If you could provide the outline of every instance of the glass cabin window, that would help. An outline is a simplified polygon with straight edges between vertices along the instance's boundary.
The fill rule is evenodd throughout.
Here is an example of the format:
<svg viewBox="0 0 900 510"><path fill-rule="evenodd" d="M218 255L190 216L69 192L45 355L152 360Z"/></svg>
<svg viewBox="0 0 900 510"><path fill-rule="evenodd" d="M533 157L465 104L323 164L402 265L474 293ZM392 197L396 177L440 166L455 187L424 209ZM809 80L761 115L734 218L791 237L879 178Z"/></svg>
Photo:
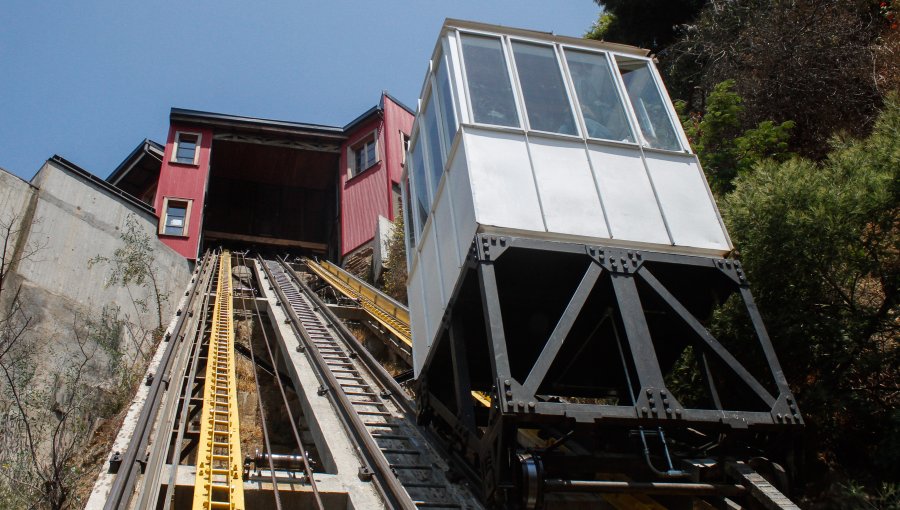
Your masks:
<svg viewBox="0 0 900 510"><path fill-rule="evenodd" d="M443 121L443 137L445 150L449 153L454 138L458 128L454 107L447 66L447 59L442 56L435 77L436 86L438 99L441 109L440 113Z"/></svg>
<svg viewBox="0 0 900 510"><path fill-rule="evenodd" d="M513 92L501 43L499 38L463 35L462 40L463 54L470 99L475 122L503 126L519 127L519 122Z"/></svg>
<svg viewBox="0 0 900 510"><path fill-rule="evenodd" d="M618 93L608 61L603 54L571 50L567 49L565 54L568 67L574 86L579 106L584 119L588 137L634 143L635 139L628 122L622 99Z"/></svg>
<svg viewBox="0 0 900 510"><path fill-rule="evenodd" d="M512 46L520 85L524 99L527 116L531 129L576 136L577 132L568 96L553 47L547 46L513 42Z"/></svg>
<svg viewBox="0 0 900 510"><path fill-rule="evenodd" d="M427 104L426 109L423 115L424 121L425 138L424 141L427 149L429 160L430 184L431 197L435 196L443 171L443 159L441 150L439 126L436 114L435 101L435 97L432 93Z"/></svg>
<svg viewBox="0 0 900 510"><path fill-rule="evenodd" d="M413 207L412 200L412 196L410 192L410 186L409 177L408 175L404 185L404 207L402 207L406 232L407 244L407 263L409 263L409 259L412 252L416 245L416 234L415 227L411 213Z"/></svg>
<svg viewBox="0 0 900 510"><path fill-rule="evenodd" d="M643 136L648 146L654 148L677 151L682 148L666 107L666 102L656 85L648 62L639 60L617 57L616 60Z"/></svg>
<svg viewBox="0 0 900 510"><path fill-rule="evenodd" d="M414 143L414 147L412 151L412 176L414 196L414 203L415 215L417 220L415 232L417 239L429 215L430 205L426 180L424 160L421 138L420 136Z"/></svg>
<svg viewBox="0 0 900 510"><path fill-rule="evenodd" d="M200 141L200 133L177 132L175 140L172 161L177 163L195 165L197 164L197 151Z"/></svg>

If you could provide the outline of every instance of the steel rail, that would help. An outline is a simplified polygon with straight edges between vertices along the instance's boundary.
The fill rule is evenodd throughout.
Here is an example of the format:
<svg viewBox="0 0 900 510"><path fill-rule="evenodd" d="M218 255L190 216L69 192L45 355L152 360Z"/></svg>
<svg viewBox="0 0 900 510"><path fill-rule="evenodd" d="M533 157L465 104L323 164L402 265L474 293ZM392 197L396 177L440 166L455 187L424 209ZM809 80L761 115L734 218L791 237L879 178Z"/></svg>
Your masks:
<svg viewBox="0 0 900 510"><path fill-rule="evenodd" d="M178 318L167 341L167 345L158 366L157 375L151 383L146 400L136 423L131 439L127 448L105 504L104 510L124 509L128 506L136 480L136 475L140 473L141 466L137 456L144 452L157 414L162 393L163 379L162 374L167 372L187 316L198 293L196 289L200 281L200 277L206 270L211 258L210 253L206 252L200 269L195 271L188 290L189 298L183 309L178 310Z"/></svg>
<svg viewBox="0 0 900 510"><path fill-rule="evenodd" d="M407 428L408 440L417 444L427 444L425 451L430 450L429 454L448 461L474 481L478 479L477 475L473 472L453 454L445 450L430 430L421 428L415 425L416 415L414 402L410 399L401 385L385 369L336 315L304 282L285 259L280 259L280 266L286 273L312 306L311 311L318 313L330 334L349 351L348 356L358 363L374 380L375 385L381 390L379 396L382 400L391 402L399 412L399 416L395 414L390 424L383 424L365 422L365 426L376 428L385 427L398 431ZM409 488L415 492L425 487L444 490L446 496L452 499L470 499L471 495L458 494L438 470L431 469L434 477L432 482L424 482L413 480L405 481L399 480L407 489L407 494L412 497ZM414 503L421 508L457 508L462 505L451 501L418 501ZM390 464L393 472L399 478L398 472L409 469L423 469L422 465L399 460ZM407 440L403 435L370 430L371 436L379 441L394 439ZM395 449L388 446L379 452L383 455L411 455L410 451L406 448ZM479 508L471 499L466 507ZM419 440L413 440L411 436L418 436ZM433 493L426 496L431 498L436 497ZM356 405L361 404L353 400L352 404Z"/></svg>
<svg viewBox="0 0 900 510"><path fill-rule="evenodd" d="M314 477L314 472L299 432L297 428L297 421L294 416L287 398L283 383L277 372L277 363L272 352L268 335L263 327L262 316L260 311L258 302L253 298L254 311L259 323L267 353L272 367L275 372L272 376L275 380L291 425L292 432L300 455L302 457L304 470L308 478L308 482L312 491L317 507L321 510L326 509L323 502ZM244 266L250 268L247 264L245 255L241 255L241 259ZM269 448L269 462L271 467L273 452ZM271 468L272 473L274 477L274 468ZM251 341L251 354L253 353ZM257 284L259 284L259 280L257 276Z"/></svg>
<svg viewBox="0 0 900 510"><path fill-rule="evenodd" d="M316 505L320 510L324 510L325 507L323 502L314 477L314 472L306 450L303 444L301 436L297 428L297 421L294 416L287 398L284 386L278 373L277 363L272 351L268 335L265 329L262 325L262 315L260 311L258 302L253 299L255 313L259 321L267 353L274 372L273 376L277 384L286 411L291 425L291 429L299 451L303 461L304 471L308 478L308 482L312 490ZM246 259L242 255L242 259L246 268ZM257 284L259 284L259 279L257 274ZM270 463L271 461L271 450L270 453Z"/></svg>
<svg viewBox="0 0 900 510"><path fill-rule="evenodd" d="M163 476L165 463L172 445L170 441L173 435L181 392L175 390L173 386L183 382L198 338L202 336L201 324L206 317L205 307L208 303L208 294L204 294L199 306L189 311L185 331L178 340L181 344L175 355L168 373L162 376L168 380L167 386L173 391L167 391L160 401L158 413L155 423L154 438L149 448L149 453L143 469L144 475L132 503L135 508L148 508L156 506L159 499L161 486L160 481ZM214 269L201 287L208 290L212 285L213 275L217 273ZM201 309L205 313L198 313Z"/></svg>
<svg viewBox="0 0 900 510"><path fill-rule="evenodd" d="M169 510L174 498L174 494L177 477L177 471L180 464L181 453L185 432L187 428L188 414L190 410L190 402L204 340L212 310L210 306L210 295L214 282L218 285L218 279L210 278L207 283L201 308L203 312L202 318L198 328L187 378L182 391L182 404L179 416L179 424L170 465L168 481L165 495L162 510Z"/></svg>
<svg viewBox="0 0 900 510"><path fill-rule="evenodd" d="M349 345L378 381L390 394L390 398L406 413L408 418L414 419L416 414L414 402L406 396L406 392L402 387L384 368L353 334L349 332L340 320L331 310L303 281L292 267L283 260L279 260L282 266L295 282L307 295L322 315L332 326L335 333L339 335L344 342Z"/></svg>
<svg viewBox="0 0 900 510"><path fill-rule="evenodd" d="M253 368L254 381L257 397L257 402L262 428L265 452L272 453L271 445L265 413L263 405L259 382L259 375L252 340L252 324L251 326L251 333L248 341L250 357ZM273 462L270 454L268 459L270 474L270 478L273 488L273 494L276 507L279 510L283 509ZM247 310L245 292L241 292L241 308ZM245 268L247 263L243 258L243 256L238 254L242 261Z"/></svg>
<svg viewBox="0 0 900 510"><path fill-rule="evenodd" d="M374 483L390 508L401 508L407 510L413 510L417 507L391 469L390 465L357 413L353 411L352 403L342 390L339 382L329 368L324 358L319 351L297 315L288 304L288 299L283 290L275 282L275 278L264 260L261 265L279 299L283 304L282 308L302 340L309 358L316 370L320 380L327 389L327 395L332 401L347 429L351 434L366 465L362 467L371 470ZM287 265L283 261L279 260L283 267ZM296 284L303 282L295 279Z"/></svg>

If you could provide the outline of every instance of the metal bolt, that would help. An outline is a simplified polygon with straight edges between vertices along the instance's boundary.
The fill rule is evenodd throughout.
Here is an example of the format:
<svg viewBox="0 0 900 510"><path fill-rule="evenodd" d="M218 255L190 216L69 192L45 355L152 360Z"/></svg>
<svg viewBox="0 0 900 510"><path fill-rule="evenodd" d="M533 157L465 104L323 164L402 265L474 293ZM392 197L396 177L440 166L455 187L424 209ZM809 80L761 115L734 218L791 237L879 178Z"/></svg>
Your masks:
<svg viewBox="0 0 900 510"><path fill-rule="evenodd" d="M660 390L660 395L664 397L667 395L667 391L665 390Z"/></svg>
<svg viewBox="0 0 900 510"><path fill-rule="evenodd" d="M507 398L511 398L512 396L512 392L508 390L507 392L506 390L506 396Z"/></svg>
<svg viewBox="0 0 900 510"><path fill-rule="evenodd" d="M519 407L523 407L524 409L525 405L524 401L519 401L518 404Z"/></svg>
<svg viewBox="0 0 900 510"><path fill-rule="evenodd" d="M534 409L535 407L535 402L532 401L528 403L528 407L531 409Z"/></svg>
<svg viewBox="0 0 900 510"><path fill-rule="evenodd" d="M642 407L642 413L646 415L648 412L648 408L646 407Z"/></svg>
<svg viewBox="0 0 900 510"><path fill-rule="evenodd" d="M669 404L669 400L666 398L665 397L662 401L664 405L668 405Z"/></svg>
<svg viewBox="0 0 900 510"><path fill-rule="evenodd" d="M776 418L779 422L782 419L782 415L783 414L779 413L777 415L776 413Z"/></svg>
<svg viewBox="0 0 900 510"><path fill-rule="evenodd" d="M683 411L682 410L681 408L677 408L675 411L676 415L680 417L681 416Z"/></svg>
<svg viewBox="0 0 900 510"><path fill-rule="evenodd" d="M648 396L652 396L653 394L652 389L647 389L646 392Z"/></svg>
<svg viewBox="0 0 900 510"><path fill-rule="evenodd" d="M670 414L672 413L672 409L668 407L666 407L665 410L666 414Z"/></svg>
<svg viewBox="0 0 900 510"><path fill-rule="evenodd" d="M634 258L634 254L632 252L628 252L628 254L627 254L629 259L633 259Z"/></svg>
<svg viewBox="0 0 900 510"><path fill-rule="evenodd" d="M511 384L509 379L507 379L504 381L504 385L508 387Z"/></svg>

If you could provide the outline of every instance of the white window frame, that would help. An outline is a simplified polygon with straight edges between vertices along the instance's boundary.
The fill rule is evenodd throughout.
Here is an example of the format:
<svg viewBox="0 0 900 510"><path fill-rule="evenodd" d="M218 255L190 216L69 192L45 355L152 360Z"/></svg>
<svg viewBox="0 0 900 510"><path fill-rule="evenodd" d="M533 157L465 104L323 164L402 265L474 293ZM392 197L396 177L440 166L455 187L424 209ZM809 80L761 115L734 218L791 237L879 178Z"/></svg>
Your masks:
<svg viewBox="0 0 900 510"><path fill-rule="evenodd" d="M562 137L577 138L582 138L579 117L575 110L576 106L573 102L573 96L570 92L571 87L569 78L563 66L563 58L560 54L559 44L550 42L518 37L512 37L506 36L504 41L511 60L511 65L514 81L514 87L517 96L521 102L518 107L524 117L521 124L528 131ZM563 82L563 86L575 126L576 134L559 133L535 129L531 126L524 95L519 78L519 74L512 44L516 42L538 46L548 47L553 51L556 61L559 75Z"/></svg>
<svg viewBox="0 0 900 510"><path fill-rule="evenodd" d="M464 84L469 123L476 126L483 126L490 129L520 131L525 130L527 119L523 119L523 114L521 94L518 88L518 81L513 67L511 50L508 40L508 35L470 30L457 30L460 61ZM463 47L462 37L466 35L491 38L500 40L501 51L505 60L506 73L510 83L519 124L513 126L505 126L476 122L465 64L465 58Z"/></svg>
<svg viewBox="0 0 900 510"><path fill-rule="evenodd" d="M378 164L382 160L381 155L380 145L378 141L378 130L376 129L361 138L348 147L346 156L347 158L347 176L348 180L357 176ZM357 150L363 148L370 143L374 145L374 160L362 168L356 168L356 160L355 155Z"/></svg>
<svg viewBox="0 0 900 510"><path fill-rule="evenodd" d="M639 147L642 146L642 134L634 123L635 119L632 113L631 105L617 68L613 62L616 53L609 51L568 44L559 44L559 50L564 63L564 70L568 87L570 87L570 99L575 101L576 117L580 125L584 138L594 141L600 141L604 143L613 143ZM565 49L602 56L610 73L612 84L616 91L634 142L591 137L588 133L573 80L570 72L568 59L565 53Z"/></svg>
<svg viewBox="0 0 900 510"><path fill-rule="evenodd" d="M677 114L674 110L674 105L667 91L662 82L654 62L649 58L617 53L609 53L609 59L614 73L614 77L622 95L628 115L631 119L632 126L642 150L659 151L670 153L691 153L690 145ZM649 141L644 136L638 117L631 100L616 58L617 56L638 61L643 61L648 67L652 81L663 101L666 112L681 147L677 150L650 147Z"/></svg>
<svg viewBox="0 0 900 510"><path fill-rule="evenodd" d="M189 237L190 234L189 229L191 212L193 199L180 198L176 197L164 197L158 230L158 234L175 237ZM168 211L170 202L176 202L185 204L185 210L184 225L181 234L169 234L165 233L168 216Z"/></svg>
<svg viewBox="0 0 900 510"><path fill-rule="evenodd" d="M173 149L169 162L182 165L188 165L199 166L199 159L202 137L202 133L190 131L176 131L173 144ZM177 157L180 140L183 135L195 136L197 140L196 142L193 161L189 162L178 161Z"/></svg>

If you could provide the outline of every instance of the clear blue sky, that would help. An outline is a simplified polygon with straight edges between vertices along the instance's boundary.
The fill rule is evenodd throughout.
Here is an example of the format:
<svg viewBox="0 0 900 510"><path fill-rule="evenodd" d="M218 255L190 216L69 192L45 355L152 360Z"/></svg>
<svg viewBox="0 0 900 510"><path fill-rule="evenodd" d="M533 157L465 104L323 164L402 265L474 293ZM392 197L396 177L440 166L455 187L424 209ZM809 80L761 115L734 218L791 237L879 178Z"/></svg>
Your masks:
<svg viewBox="0 0 900 510"><path fill-rule="evenodd" d="M451 17L580 36L586 32L600 11L592 0L474 0L308 1L302 0L256 1L62 1L6 0L0 20L0 167L29 180L47 158L56 153L104 178L146 137L164 143L171 107L302 122L343 125L376 103L384 89L413 108L443 18Z"/></svg>

